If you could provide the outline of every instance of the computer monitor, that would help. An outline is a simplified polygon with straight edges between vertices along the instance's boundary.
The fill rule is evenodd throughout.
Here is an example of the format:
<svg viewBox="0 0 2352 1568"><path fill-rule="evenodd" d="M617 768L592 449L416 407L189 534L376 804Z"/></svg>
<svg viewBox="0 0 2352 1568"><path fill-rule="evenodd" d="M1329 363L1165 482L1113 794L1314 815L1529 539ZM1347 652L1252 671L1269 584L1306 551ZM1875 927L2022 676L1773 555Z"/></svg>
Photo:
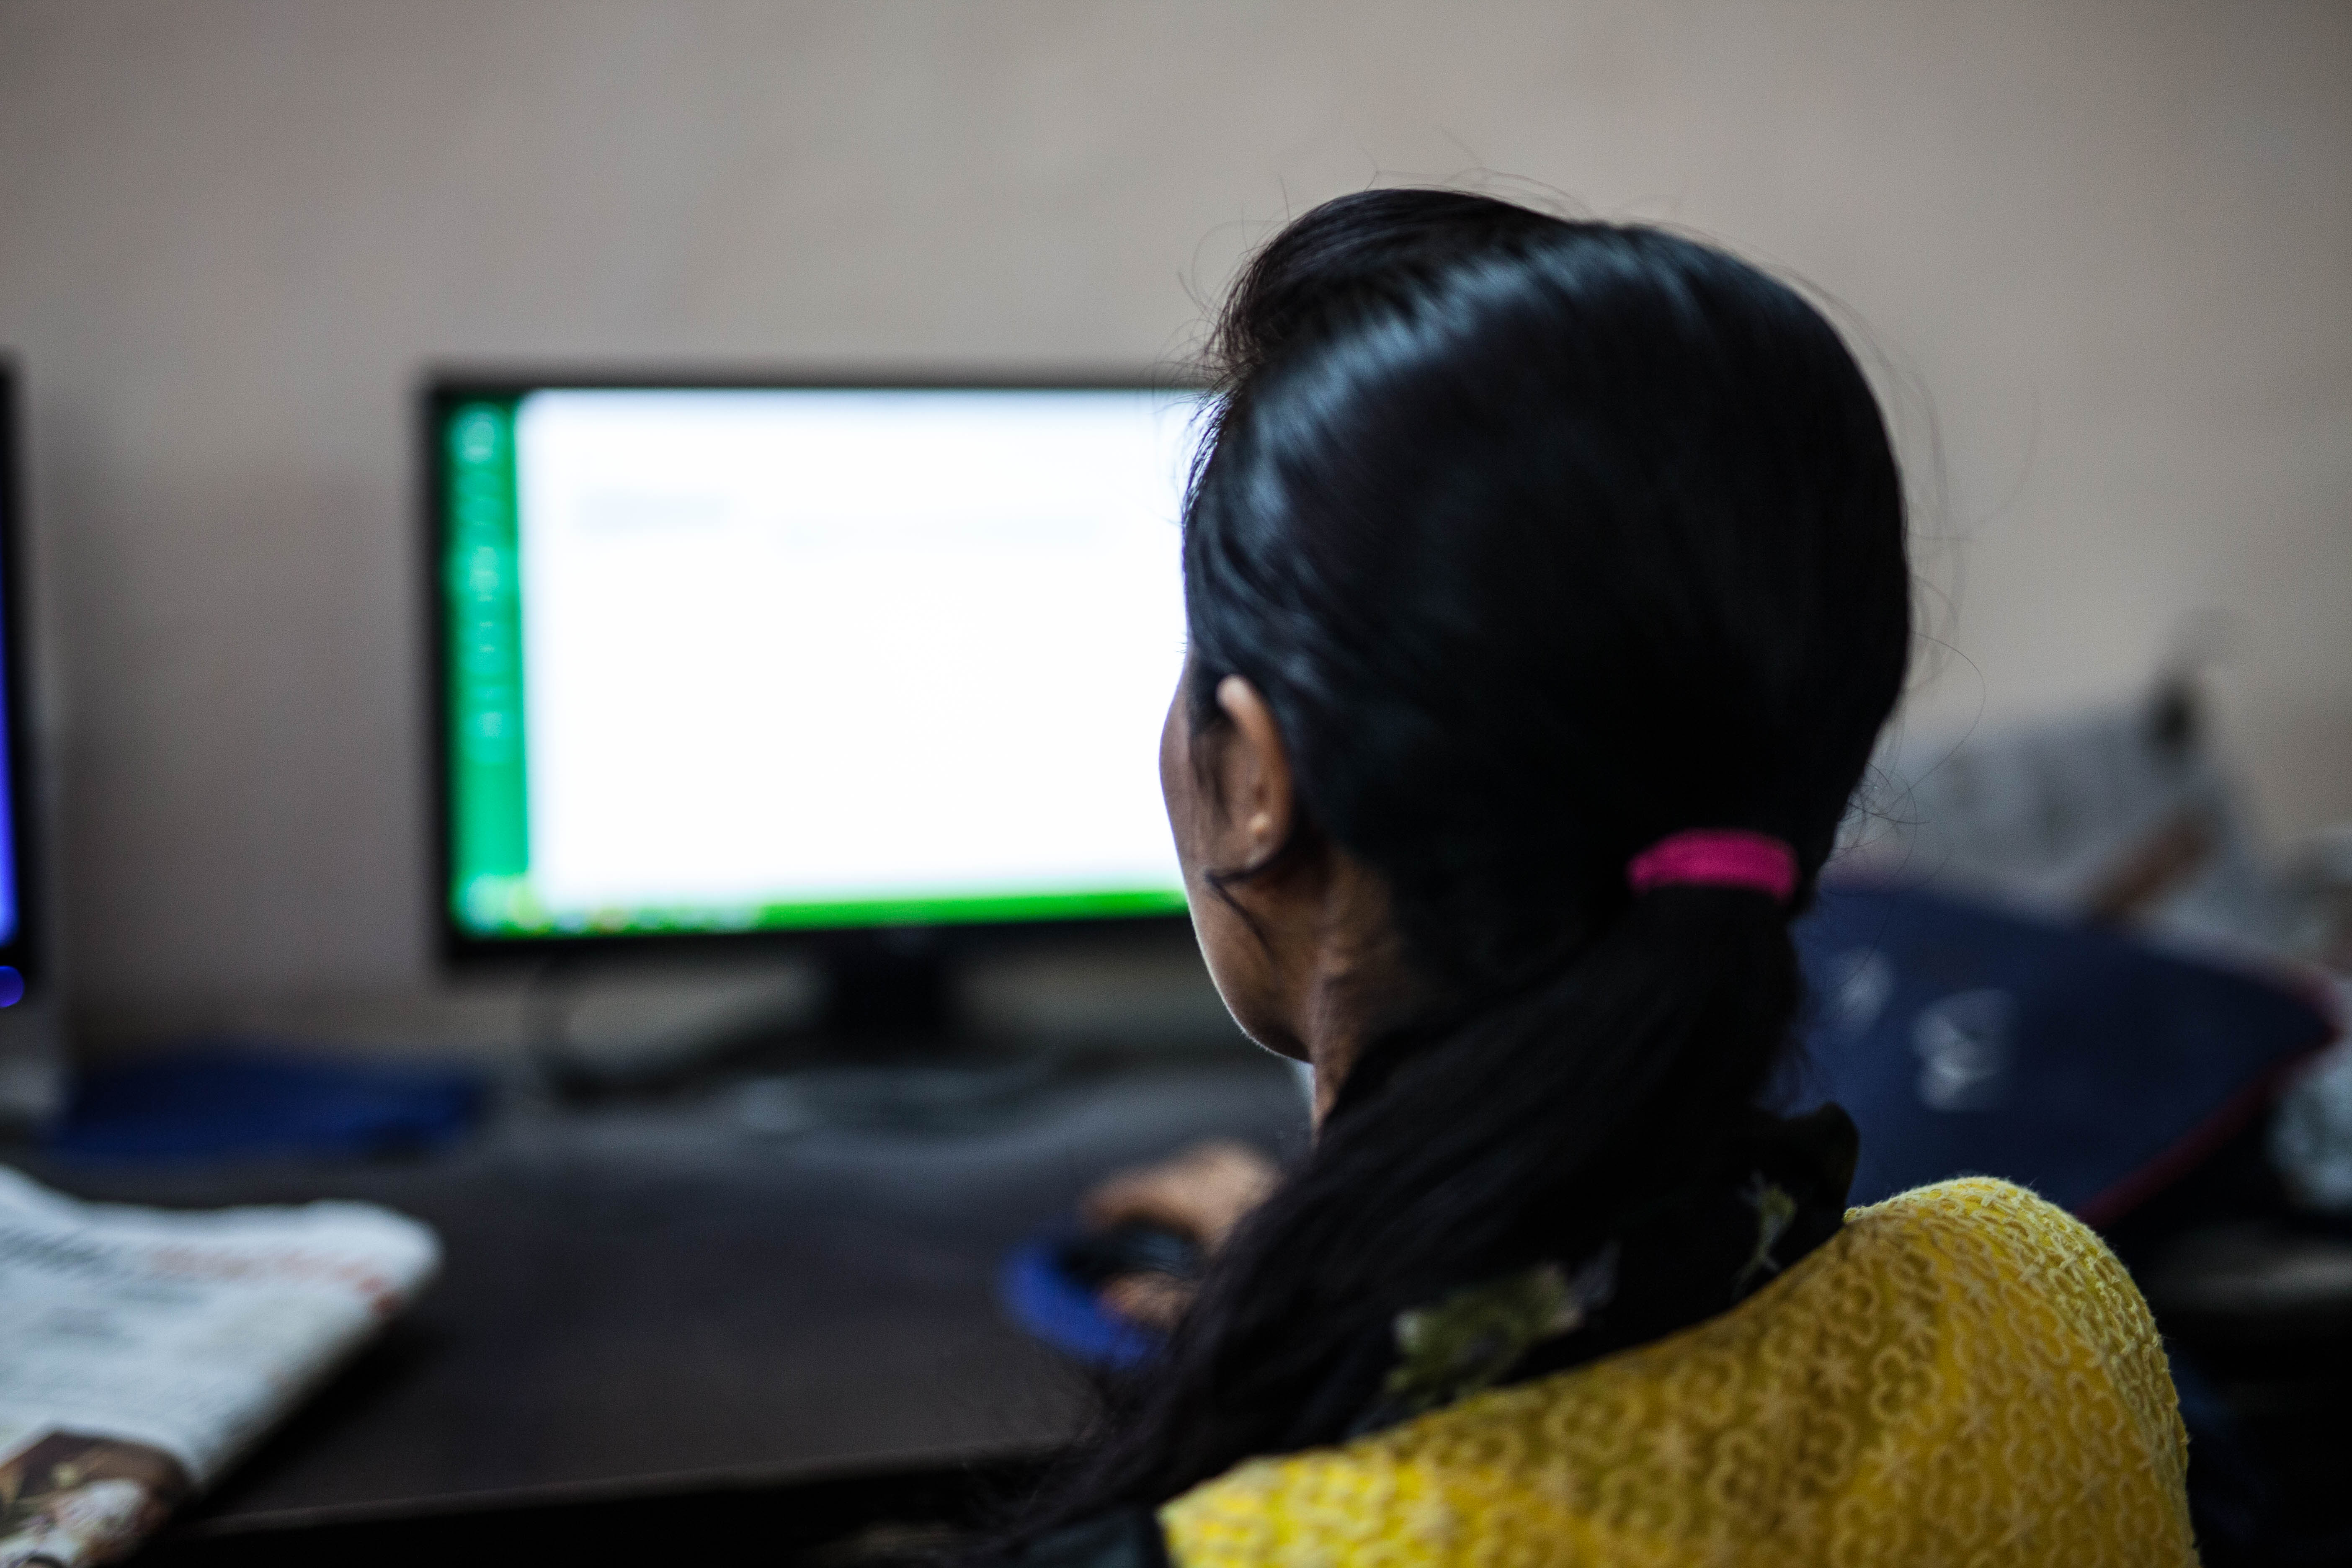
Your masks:
<svg viewBox="0 0 2352 1568"><path fill-rule="evenodd" d="M1186 904L1158 790L1156 742L1184 654L1178 513L1204 412L1201 394L1143 384L816 384L440 376L425 395L440 838L436 895L446 951L459 957L783 937L867 952L942 946L956 937L1171 921Z"/></svg>
<svg viewBox="0 0 2352 1568"><path fill-rule="evenodd" d="M26 596L21 544L23 505L19 380L13 360L0 353L0 1007L14 1007L44 981L37 912L33 763L28 726Z"/></svg>

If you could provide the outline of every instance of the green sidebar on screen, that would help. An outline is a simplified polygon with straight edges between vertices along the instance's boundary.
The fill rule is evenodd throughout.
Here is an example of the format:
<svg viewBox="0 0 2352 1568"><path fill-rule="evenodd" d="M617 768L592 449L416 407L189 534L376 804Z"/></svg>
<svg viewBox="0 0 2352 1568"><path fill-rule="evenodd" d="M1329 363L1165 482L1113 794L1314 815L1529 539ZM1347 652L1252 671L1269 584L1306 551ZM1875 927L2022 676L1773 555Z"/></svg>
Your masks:
<svg viewBox="0 0 2352 1568"><path fill-rule="evenodd" d="M1124 389L555 389L437 402L450 914L462 934L485 939L1117 918L1179 912L1185 902L1157 790L1157 735L1183 658L1178 516L1201 421L1196 395Z"/></svg>

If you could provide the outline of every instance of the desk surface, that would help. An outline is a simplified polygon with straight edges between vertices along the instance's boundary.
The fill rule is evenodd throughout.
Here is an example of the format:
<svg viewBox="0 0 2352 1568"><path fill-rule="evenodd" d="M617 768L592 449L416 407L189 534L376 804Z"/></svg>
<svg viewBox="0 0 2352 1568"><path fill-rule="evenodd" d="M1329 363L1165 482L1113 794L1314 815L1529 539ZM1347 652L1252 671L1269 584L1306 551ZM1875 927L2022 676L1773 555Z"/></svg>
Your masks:
<svg viewBox="0 0 2352 1568"><path fill-rule="evenodd" d="M353 1197L384 1204L431 1223L446 1243L445 1273L425 1299L196 1508L194 1518L228 1527L298 1511L396 1510L468 1497L717 1474L758 1475L1048 1446L1068 1436L1084 1406L1082 1374L1005 1321L994 1298L995 1274L1009 1247L1066 1216L1076 1196L1108 1171L1208 1135L1233 1135L1293 1152L1306 1135L1300 1095L1283 1063L1240 1055L1198 1065L1142 1067L1060 1078L982 1129L941 1134L817 1131L785 1138L755 1132L723 1091L694 1102L562 1111L520 1107L457 1152L402 1163L183 1168L26 1164L40 1178L83 1196L183 1206Z"/></svg>

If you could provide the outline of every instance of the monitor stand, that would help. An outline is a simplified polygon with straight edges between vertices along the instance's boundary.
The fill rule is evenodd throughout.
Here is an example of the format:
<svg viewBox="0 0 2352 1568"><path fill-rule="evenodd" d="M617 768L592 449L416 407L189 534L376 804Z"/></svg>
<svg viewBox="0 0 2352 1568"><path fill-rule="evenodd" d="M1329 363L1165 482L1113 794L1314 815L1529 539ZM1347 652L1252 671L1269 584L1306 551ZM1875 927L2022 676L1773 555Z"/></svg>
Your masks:
<svg viewBox="0 0 2352 1568"><path fill-rule="evenodd" d="M960 1011L950 960L937 942L883 940L841 946L826 955L821 966L822 998L816 1016L793 1043L807 1053L869 1058L877 1054L927 1056L971 1048L969 1026Z"/></svg>
<svg viewBox="0 0 2352 1568"><path fill-rule="evenodd" d="M772 1069L741 1085L736 1110L747 1131L786 1136L820 1131L936 1133L982 1131L1024 1115L1054 1077L1053 1065L1040 1056L1007 1052L973 1031L961 1005L952 962L938 942L898 943L887 940L835 949L825 963L824 1000L814 1022L767 1059Z"/></svg>
<svg viewBox="0 0 2352 1568"><path fill-rule="evenodd" d="M611 965L567 960L549 966L535 987L530 1047L545 1083L562 1100L588 1100L676 1093L744 1076L816 1071L854 1075L940 1068L963 1072L1003 1065L1002 1041L984 1041L964 1011L954 958L944 944L925 937L886 932L839 942L822 952L815 965L780 963L774 971L656 970L651 992L628 1007L631 988L609 989L620 974ZM633 977L640 994L649 982L642 969Z"/></svg>

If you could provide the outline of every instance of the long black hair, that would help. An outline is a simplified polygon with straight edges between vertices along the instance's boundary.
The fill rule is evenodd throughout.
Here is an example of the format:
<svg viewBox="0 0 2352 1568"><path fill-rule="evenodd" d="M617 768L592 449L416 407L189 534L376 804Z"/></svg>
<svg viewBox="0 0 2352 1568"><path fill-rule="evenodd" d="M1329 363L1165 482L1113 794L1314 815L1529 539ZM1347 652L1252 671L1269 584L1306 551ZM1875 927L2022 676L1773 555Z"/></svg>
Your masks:
<svg viewBox="0 0 2352 1568"><path fill-rule="evenodd" d="M1183 552L1191 652L1186 711L1200 746L1218 743L1217 682L1244 676L1273 710L1297 782L1297 848L1320 841L1370 867L1387 885L1402 959L1430 1005L1366 1048L1304 1163L1233 1239L1152 1374L1133 1392L1052 1516L1161 1502L1247 1457L1339 1440L1361 1399L1335 1398L1401 1310L1530 1259L1601 1242L1621 1216L1736 1137L1786 1049L1801 992L1784 907L1757 892L1690 887L1629 893L1628 858L1682 828L1746 828L1779 837L1797 851L1802 907L1902 680L1911 639L1901 483L1876 402L1838 333L1792 289L1716 248L1652 228L1563 220L1471 194L1389 189L1329 201L1287 226L1245 268L1218 325L1223 404L1187 503Z"/></svg>

